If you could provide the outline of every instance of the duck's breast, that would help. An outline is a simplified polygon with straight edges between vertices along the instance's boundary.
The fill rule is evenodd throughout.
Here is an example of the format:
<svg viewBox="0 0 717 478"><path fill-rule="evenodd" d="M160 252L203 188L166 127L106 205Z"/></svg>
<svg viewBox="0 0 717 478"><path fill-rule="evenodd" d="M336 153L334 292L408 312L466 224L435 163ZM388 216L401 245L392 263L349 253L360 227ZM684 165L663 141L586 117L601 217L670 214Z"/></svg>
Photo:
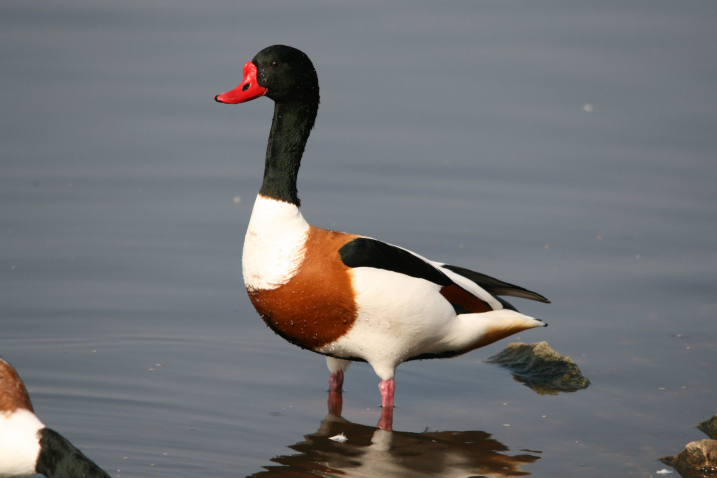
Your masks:
<svg viewBox="0 0 717 478"><path fill-rule="evenodd" d="M297 206L258 195L256 200L245 238L242 260L243 277L248 290L269 290L274 289L288 282L295 274L304 257L305 246L310 226L303 217Z"/></svg>
<svg viewBox="0 0 717 478"><path fill-rule="evenodd" d="M282 250L275 246L271 247L292 266L281 268L272 263L271 280L266 280L270 275L260 271L261 264L245 264L245 279L251 301L267 325L288 341L304 348L316 351L323 346L336 340L351 328L356 318L356 303L349 270L341 261L338 250L355 236L309 226L300 247L286 247ZM262 280L247 280L247 271L253 279L261 276ZM261 239L260 234L251 238L258 243ZM269 250L264 239L262 246ZM253 251L259 250L252 244ZM283 251L293 251L289 255Z"/></svg>
<svg viewBox="0 0 717 478"><path fill-rule="evenodd" d="M35 466L40 450L38 431L45 427L41 422L30 410L19 408L12 412L0 412L0 476L27 477L36 475Z"/></svg>

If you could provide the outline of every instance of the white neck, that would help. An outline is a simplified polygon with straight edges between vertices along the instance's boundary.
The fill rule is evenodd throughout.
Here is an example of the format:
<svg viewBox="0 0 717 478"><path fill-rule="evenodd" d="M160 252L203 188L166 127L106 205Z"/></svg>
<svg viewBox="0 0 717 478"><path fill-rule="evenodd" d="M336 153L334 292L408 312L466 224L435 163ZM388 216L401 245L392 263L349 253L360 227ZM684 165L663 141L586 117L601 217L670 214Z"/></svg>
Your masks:
<svg viewBox="0 0 717 478"><path fill-rule="evenodd" d="M249 290L259 290L275 289L289 281L296 273L305 253L304 247L310 227L296 205L264 197L259 195L255 203L246 235L243 252L242 266L245 284Z"/></svg>

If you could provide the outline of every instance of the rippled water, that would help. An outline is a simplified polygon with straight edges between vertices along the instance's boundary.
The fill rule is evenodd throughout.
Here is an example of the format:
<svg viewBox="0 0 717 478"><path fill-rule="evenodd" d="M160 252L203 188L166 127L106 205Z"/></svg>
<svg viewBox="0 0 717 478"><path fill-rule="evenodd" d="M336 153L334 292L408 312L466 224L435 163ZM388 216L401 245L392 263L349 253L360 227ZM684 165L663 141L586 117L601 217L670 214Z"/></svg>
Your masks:
<svg viewBox="0 0 717 478"><path fill-rule="evenodd" d="M2 54L0 352L23 375L41 420L70 439L113 476L295 476L302 473L424 475L649 476L665 466L655 459L680 452L687 442L705 438L694 426L717 413L717 274L717 163L716 106L717 9L712 3L586 4L503 2L334 5L320 2L78 2L5 2L0 9ZM213 96L238 84L243 63L274 42L294 45L312 57L322 86L322 104L298 179L305 217L316 226L364 234L401 245L433 259L463 265L545 294L553 305L514 300L520 311L543 318L551 327L521 333L520 342L544 341L574 359L591 382L589 389L553 396L537 395L499 367L482 362L516 337L454 359L406 363L398 369L393 435L376 430L380 401L375 374L363 363L347 372L341 419L328 415L325 359L287 344L264 327L243 291L240 258L244 232L259 183L273 104L266 99L230 108L213 103ZM342 431L348 442L328 440Z"/></svg>

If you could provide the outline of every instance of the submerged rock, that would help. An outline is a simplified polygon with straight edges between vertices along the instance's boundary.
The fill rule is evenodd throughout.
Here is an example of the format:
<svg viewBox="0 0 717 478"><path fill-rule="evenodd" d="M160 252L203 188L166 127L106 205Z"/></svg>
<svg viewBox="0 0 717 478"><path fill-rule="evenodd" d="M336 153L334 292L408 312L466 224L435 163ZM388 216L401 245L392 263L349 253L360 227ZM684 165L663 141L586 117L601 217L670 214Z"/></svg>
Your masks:
<svg viewBox="0 0 717 478"><path fill-rule="evenodd" d="M587 388L590 382L581 372L573 360L558 353L544 341L530 344L518 343L511 343L501 352L486 359L487 363L495 363L507 368L511 371L515 380L522 383L541 395L556 395L560 392L573 392Z"/></svg>
<svg viewBox="0 0 717 478"><path fill-rule="evenodd" d="M700 423L697 427L700 430L712 439L717 441L717 414L711 418Z"/></svg>
<svg viewBox="0 0 717 478"><path fill-rule="evenodd" d="M699 441L695 441L687 444L685 449L677 455L660 458L663 463L672 467L684 478L704 478L717 476L717 440L706 439Z"/></svg>

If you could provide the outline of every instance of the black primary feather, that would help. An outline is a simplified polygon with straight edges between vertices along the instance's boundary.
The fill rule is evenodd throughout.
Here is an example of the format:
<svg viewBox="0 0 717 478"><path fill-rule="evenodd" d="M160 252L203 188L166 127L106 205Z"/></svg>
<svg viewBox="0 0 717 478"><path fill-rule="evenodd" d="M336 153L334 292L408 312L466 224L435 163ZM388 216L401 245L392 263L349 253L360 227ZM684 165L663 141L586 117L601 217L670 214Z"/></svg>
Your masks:
<svg viewBox="0 0 717 478"><path fill-rule="evenodd" d="M468 269L456 266L446 265L441 266L458 274L474 282L492 295L499 296L497 295L511 296L533 300L545 303L551 303L548 299L541 295L523 288ZM508 307L514 310L512 306Z"/></svg>

